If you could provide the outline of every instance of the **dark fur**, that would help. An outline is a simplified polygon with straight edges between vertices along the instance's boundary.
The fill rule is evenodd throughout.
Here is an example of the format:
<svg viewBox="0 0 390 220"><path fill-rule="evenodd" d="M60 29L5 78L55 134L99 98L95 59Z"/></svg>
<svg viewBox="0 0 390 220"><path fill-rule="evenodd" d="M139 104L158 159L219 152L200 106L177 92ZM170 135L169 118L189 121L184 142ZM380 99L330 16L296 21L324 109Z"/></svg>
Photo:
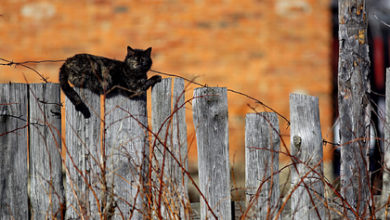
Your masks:
<svg viewBox="0 0 390 220"><path fill-rule="evenodd" d="M156 75L148 79L146 74L152 65L151 54L151 47L146 50L134 49L128 46L125 61L120 61L92 55L88 54L78 54L67 59L60 69L59 76L60 85L64 93L75 106L76 110L81 112L85 118L90 118L90 112L88 108L74 89L69 85L68 80L76 87L82 88L86 88L97 94L105 94L109 97L118 93L120 93L131 98L144 94L145 91L156 83L161 81L161 76Z"/></svg>

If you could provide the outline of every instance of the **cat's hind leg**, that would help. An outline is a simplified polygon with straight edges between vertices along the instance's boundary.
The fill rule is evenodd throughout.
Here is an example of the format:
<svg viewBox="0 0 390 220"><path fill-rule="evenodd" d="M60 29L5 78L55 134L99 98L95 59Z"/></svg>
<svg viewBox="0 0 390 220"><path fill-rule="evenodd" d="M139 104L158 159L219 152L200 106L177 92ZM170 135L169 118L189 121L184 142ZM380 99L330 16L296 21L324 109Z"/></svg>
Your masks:
<svg viewBox="0 0 390 220"><path fill-rule="evenodd" d="M73 75L72 70L65 65L63 65L60 70L59 79L61 88L70 101L72 102L75 107L76 110L81 112L84 116L85 118L89 118L91 114L90 113L88 108L74 89L69 85L68 80L71 81L76 87ZM80 87L82 86L77 86Z"/></svg>

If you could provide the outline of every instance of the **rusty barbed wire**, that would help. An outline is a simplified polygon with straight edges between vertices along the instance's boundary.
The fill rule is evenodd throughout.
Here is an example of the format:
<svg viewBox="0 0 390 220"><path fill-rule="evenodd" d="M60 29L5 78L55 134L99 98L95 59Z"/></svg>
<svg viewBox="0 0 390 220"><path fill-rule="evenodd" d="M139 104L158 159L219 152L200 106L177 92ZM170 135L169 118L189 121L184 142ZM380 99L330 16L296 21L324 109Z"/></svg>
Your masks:
<svg viewBox="0 0 390 220"><path fill-rule="evenodd" d="M67 60L65 59L51 60L52 59L47 60L31 61L16 62L11 60L3 59L5 58L0 58L0 61L6 62L4 63L0 63L0 65L7 66L22 66L33 71L34 72L39 75L40 78L46 83L48 82L47 78L43 76L40 72L33 68L27 65L28 64L34 64L50 62L63 62ZM254 97L239 91L228 88L227 87L227 91L247 98L263 106L267 109L275 113L280 117L287 122L288 126L290 125L290 121L284 116L268 105L258 99ZM171 73L159 71L151 69L150 72L152 72L168 76L181 78L182 79L193 84L203 87L207 87L207 84L204 84L196 82L195 79L189 79L179 75Z"/></svg>
<svg viewBox="0 0 390 220"><path fill-rule="evenodd" d="M290 125L290 121L284 116L271 107L265 104L265 103L254 97L236 90L235 90L228 88L227 87L227 91L238 95L243 96L254 101L258 104L262 105L263 106L269 110L275 113L287 122L288 126ZM171 73L163 72L151 69L150 71L156 73L168 76L181 78L182 79L186 81L202 87L208 87L207 84L203 84L199 83L194 80L189 79L179 75Z"/></svg>
<svg viewBox="0 0 390 220"><path fill-rule="evenodd" d="M66 61L66 59L62 59L52 60L53 59L34 61L28 61L16 62L12 60L8 60L0 57L0 61L6 62L4 63L0 63L0 65L7 66L22 66L33 71L34 72L39 75L40 78L46 83L48 82L47 78L43 76L40 72L33 68L27 65L28 64L48 63L49 62L62 62ZM267 109L273 112L287 122L287 127L291 126L290 125L290 121L283 115L277 111L273 108L256 98L254 97L239 91L228 88L227 87L227 91L247 98L263 106ZM202 87L207 87L208 85L207 84L203 84L195 81L195 78L191 79L181 76L177 74L159 71L150 68L150 72L156 73L167 76L180 78L188 82ZM328 141L324 139L323 142L324 145L329 144L335 146L339 146L339 144Z"/></svg>
<svg viewBox="0 0 390 220"><path fill-rule="evenodd" d="M4 63L0 63L0 65L7 66L21 66L26 68L29 69L34 72L46 83L48 82L47 77L44 77L40 72L33 68L25 64L29 64L33 63L35 64L49 62L62 62L66 60L50 60L32 61L14 62L15 61L4 59L5 58L0 58L0 61L6 62Z"/></svg>

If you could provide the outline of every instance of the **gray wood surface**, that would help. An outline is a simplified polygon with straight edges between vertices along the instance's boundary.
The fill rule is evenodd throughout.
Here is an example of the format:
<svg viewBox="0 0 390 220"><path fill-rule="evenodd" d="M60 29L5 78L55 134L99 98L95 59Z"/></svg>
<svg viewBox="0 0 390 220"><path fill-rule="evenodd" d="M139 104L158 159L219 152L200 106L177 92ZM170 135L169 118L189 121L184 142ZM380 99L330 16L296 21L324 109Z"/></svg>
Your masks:
<svg viewBox="0 0 390 220"><path fill-rule="evenodd" d="M226 220L231 219L232 214L231 209L230 178L228 135L228 116L227 93L226 88L213 88L206 87L194 89L193 112L194 124L196 132L198 154L199 186L207 201L212 210L218 218ZM214 218L206 204L205 200L201 197L201 207L200 211L201 219Z"/></svg>
<svg viewBox="0 0 390 220"><path fill-rule="evenodd" d="M280 150L279 124L277 116L275 113L265 112L260 113L251 113L246 115L245 138L245 156L246 162L245 171L246 207L250 207L249 211L246 216L246 218L253 219L270 219L275 216L279 209L280 202L279 201L280 194L279 185L279 148Z"/></svg>
<svg viewBox="0 0 390 220"><path fill-rule="evenodd" d="M160 140L163 144L161 144L155 137L151 137L153 146L153 153L158 161L153 161L156 169L160 170L162 167L163 156L166 160L164 172L170 172L169 166L171 157L166 154L166 148L162 145L164 144L171 151L171 133L170 129L172 125L171 108L172 84L171 78L165 78L160 82L156 84L152 89L151 99L152 105L152 132L157 135ZM159 183L155 182L157 188L159 187ZM161 173L157 173L159 179L160 174Z"/></svg>
<svg viewBox="0 0 390 220"><path fill-rule="evenodd" d="M368 138L369 126L369 101L366 93L370 91L368 75L370 68L369 49L367 39L367 26L368 20L365 5L365 0L344 0L339 2L339 9L338 13L339 23L339 58L338 81L338 102L340 127L341 151L340 181L341 187L340 192L354 209L357 209L358 215L363 215L363 213L368 213L369 187L368 174L365 160L368 141L363 141ZM345 209L344 214L353 219L357 218L352 212Z"/></svg>
<svg viewBox="0 0 390 220"><path fill-rule="evenodd" d="M106 164L106 175L108 199L108 204L113 205L112 200L116 202L115 215L115 219L129 218L134 219L142 219L147 211L144 205L145 201L144 182L147 175L146 173L148 166L149 152L149 148L147 132L145 128L148 126L146 104L146 96L133 99L119 95L105 100L105 127L106 131L105 134Z"/></svg>
<svg viewBox="0 0 390 220"><path fill-rule="evenodd" d="M0 84L0 219L4 220L13 219L28 219L28 199L27 184L28 180L27 161L27 122L28 88L27 84Z"/></svg>
<svg viewBox="0 0 390 220"><path fill-rule="evenodd" d="M61 219L64 212L64 191L62 177L61 138L61 127L60 88L58 84L49 83L29 84L29 120L30 124L29 129L30 133L29 144L29 153L30 157L29 162L30 188L29 192L31 216L32 219Z"/></svg>
<svg viewBox="0 0 390 220"><path fill-rule="evenodd" d="M151 95L152 109L152 130L154 134L158 135L159 141L154 137L152 137L152 145L154 157L157 160L153 160L153 188L155 189L153 192L154 203L157 217L167 219L174 219L178 212L180 205L177 200L177 195L175 195L176 186L172 179L172 165L174 161L170 154L166 151L172 152L172 121L171 110L172 88L172 78L166 78L153 86Z"/></svg>
<svg viewBox="0 0 390 220"><path fill-rule="evenodd" d="M183 171L178 162L187 170L187 136L185 118L185 110L183 105L185 101L184 92L184 80L176 78L174 82L173 97L172 94L172 79L166 78L152 88L152 127L153 133L158 134L160 139L164 144L166 148L157 140L154 151L157 161L153 161L156 166L153 170L160 172L153 176L156 190L154 194L155 204L157 205L156 210L161 209L159 213L157 210L157 217L161 212L161 217L165 219L189 219L189 210L188 189L187 184L188 178L183 175ZM163 184L160 183L161 170L162 166L164 166ZM173 110L171 110L171 99L173 99ZM156 139L152 138L152 144Z"/></svg>
<svg viewBox="0 0 390 220"><path fill-rule="evenodd" d="M297 189L292 191L291 204L291 218L304 220L317 219L325 219L324 194L323 169L323 158L322 139L319 113L318 98L300 94L290 94L290 121L291 125L290 132L290 141L291 145L290 150L292 157L293 166L291 168L291 189Z"/></svg>
<svg viewBox="0 0 390 220"><path fill-rule="evenodd" d="M390 212L389 208L390 200L389 202L390 196L390 172L389 174L390 166L390 68L386 68L386 85L385 112L384 135L384 145L383 150L384 154L383 159L384 157L383 183L383 187L382 191L381 200L382 205L385 205L385 210L382 210L383 214L382 219L386 219L390 218Z"/></svg>
<svg viewBox="0 0 390 220"><path fill-rule="evenodd" d="M173 103L173 109L172 138L172 152L179 161L182 166L188 171L188 159L187 136L187 129L185 113L185 84L183 79L179 78L175 78L174 81L173 95L172 99ZM172 169L172 180L176 185L176 189L177 197L181 202L179 215L181 219L189 219L190 207L190 203L188 195L188 176L184 174L181 167L175 162L171 165Z"/></svg>
<svg viewBox="0 0 390 220"><path fill-rule="evenodd" d="M66 205L67 203L66 219L78 219L90 217L97 220L100 216L98 207L102 204L102 183L101 179L102 175L100 168L101 164L100 119L100 96L92 93L87 89L82 89L74 88L89 108L92 116L86 120L81 113L77 111L69 99L65 98L65 129L66 162Z"/></svg>
<svg viewBox="0 0 390 220"><path fill-rule="evenodd" d="M100 218L98 205L108 218L113 213L115 219L129 218L142 220L149 211L145 205L147 189L145 187L149 157L149 148L147 127L146 98L134 99L118 96L105 100L105 126L104 139L100 140L100 98L86 90L78 90L92 112L91 119L84 119L80 113L76 112L72 104L66 100L66 132L65 142L67 148L65 172L68 176L66 183L66 219L86 217ZM59 85L48 83L46 84L0 84L0 91L0 197L0 219L28 219L28 204L31 210L31 215L34 219L61 218L64 199L63 195L61 145L61 128L59 92ZM226 88L199 88L194 91L193 114L198 146L199 186L209 206L201 199L201 219L213 218L213 212L221 219L231 219L230 179L228 145L228 118ZM319 121L318 99L308 96L292 94L290 98L291 122L291 151L296 169L292 166L292 189L303 177L304 181L294 190L292 200L292 219L315 219L327 217L323 207L322 158L322 141ZM155 110L172 120L168 131L167 141L170 152L166 158L170 158L172 152L185 168L187 159L185 113L184 106L175 112L185 100L181 95L184 88L184 80L175 78L174 84L172 111L164 107ZM175 190L168 193L177 197L163 197L164 203L173 207L178 200L183 205L186 201L187 179L182 176L182 169L177 166L177 161L168 160L165 165L168 170L164 171L169 180L165 179L165 190L176 183ZM277 148L276 132L268 127L259 129L268 135L256 135L247 122L248 136L262 138L260 142L269 141L264 146ZM385 153L385 165L388 166L388 128L390 101L386 100ZM271 172L269 163L278 159L266 154L269 150L254 156L267 157L269 161L258 159L264 172ZM170 95L166 94L156 86L155 95L164 104L152 104L171 106ZM387 201L389 193L388 184L389 174L384 172L384 195L381 201ZM175 215L188 219L186 211L182 205ZM269 123L277 125L277 120L272 113L261 113L270 117ZM27 142L30 146L30 170L27 170ZM247 171L247 179L255 176L255 171ZM343 109L355 114L357 110L350 110L347 104ZM270 124L254 122L251 126L258 126ZM390 70L387 70L387 85L389 84ZM355 139L354 134L341 130ZM30 188L27 192L27 183L30 177ZM354 147L353 142L342 146ZM27 128L31 130L27 141ZM254 152L247 153L248 160ZM272 179L276 185L277 174ZM359 167L356 158L354 166ZM307 167L314 167L315 173ZM247 139L247 149L251 145ZM163 117L158 120L161 126ZM30 194L30 205L28 201L28 193ZM251 188L248 179L247 188ZM269 187L266 182L262 187ZM172 118L168 112L174 113Z"/></svg>

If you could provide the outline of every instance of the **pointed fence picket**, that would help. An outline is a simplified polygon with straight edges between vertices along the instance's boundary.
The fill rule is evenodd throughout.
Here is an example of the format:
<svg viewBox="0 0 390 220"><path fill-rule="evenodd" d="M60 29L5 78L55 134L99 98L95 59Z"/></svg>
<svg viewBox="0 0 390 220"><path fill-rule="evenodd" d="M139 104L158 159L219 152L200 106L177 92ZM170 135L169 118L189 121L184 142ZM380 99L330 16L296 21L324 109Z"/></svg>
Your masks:
<svg viewBox="0 0 390 220"><path fill-rule="evenodd" d="M65 115L60 115L60 87L56 84L0 84L0 205L0 219L43 219L47 218L84 219L147 219L151 218L178 219L235 219L239 216L248 219L286 218L313 219L324 219L328 217L324 188L322 157L322 140L319 119L318 99L310 96L293 94L290 98L291 124L291 185L289 193L283 199L279 190L279 169L280 135L277 115L273 113L252 113L247 115L245 135L246 167L246 204L238 210L231 201L230 168L229 161L227 88L196 88L193 97L186 100L184 80L175 78L172 84L172 79L165 79L152 89L152 102L151 129L149 129L145 95L134 100L119 96L103 98L84 89L76 90L91 110L91 118L85 119L66 98L65 101ZM187 170L187 137L184 105L191 102L198 149L198 161L200 200L200 212L191 209L188 194L188 182L195 183ZM65 122L65 135L61 136L61 122ZM291 201L291 213L283 211Z"/></svg>

